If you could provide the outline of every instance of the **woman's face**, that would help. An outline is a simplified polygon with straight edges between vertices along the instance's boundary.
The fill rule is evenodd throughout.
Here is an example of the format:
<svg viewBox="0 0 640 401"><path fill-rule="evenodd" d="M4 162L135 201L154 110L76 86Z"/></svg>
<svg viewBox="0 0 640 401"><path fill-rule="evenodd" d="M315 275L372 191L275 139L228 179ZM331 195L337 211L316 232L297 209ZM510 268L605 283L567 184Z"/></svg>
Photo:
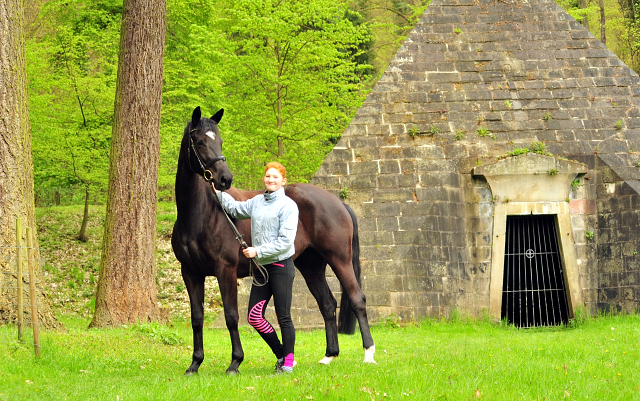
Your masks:
<svg viewBox="0 0 640 401"><path fill-rule="evenodd" d="M274 168L269 168L265 173L263 179L265 186L266 190L271 193L280 189L286 182L286 178L283 178L281 174L278 170Z"/></svg>

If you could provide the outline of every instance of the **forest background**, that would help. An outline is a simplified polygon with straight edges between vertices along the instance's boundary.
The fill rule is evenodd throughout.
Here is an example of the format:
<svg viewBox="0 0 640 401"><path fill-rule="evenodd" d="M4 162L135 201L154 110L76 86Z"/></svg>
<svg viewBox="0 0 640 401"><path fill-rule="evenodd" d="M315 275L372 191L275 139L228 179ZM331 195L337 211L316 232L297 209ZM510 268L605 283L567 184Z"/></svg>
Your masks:
<svg viewBox="0 0 640 401"><path fill-rule="evenodd" d="M224 145L223 150L234 177L234 186L244 189L260 188L263 165L275 159L287 165L289 182L308 182L343 132L405 38L425 10L431 0L354 0L275 0L171 0L167 2L167 20L161 124L161 149L158 179L158 199L167 203L159 208L158 230L160 271L157 283L169 282L175 293L185 293L174 265L171 277L163 280L163 259L176 263L167 241L174 220L173 189L180 142L186 123L197 105L209 115L224 107L225 114L220 126ZM42 245L62 244L58 238L87 240L89 229L94 248L77 247L78 253L90 255L82 262L58 252L68 247L63 245L51 250L49 267L68 290L74 290L74 271L86 293L80 298L91 300L82 310L91 311L102 230L95 226L103 222L107 190L122 11L121 0L26 0L25 5L25 31L36 204ZM640 72L640 0L556 0L634 70ZM44 228L52 215L51 206L84 205L82 218L61 214L66 227ZM75 297L64 294L53 298L57 308ZM93 227L86 228L90 210L95 210Z"/></svg>

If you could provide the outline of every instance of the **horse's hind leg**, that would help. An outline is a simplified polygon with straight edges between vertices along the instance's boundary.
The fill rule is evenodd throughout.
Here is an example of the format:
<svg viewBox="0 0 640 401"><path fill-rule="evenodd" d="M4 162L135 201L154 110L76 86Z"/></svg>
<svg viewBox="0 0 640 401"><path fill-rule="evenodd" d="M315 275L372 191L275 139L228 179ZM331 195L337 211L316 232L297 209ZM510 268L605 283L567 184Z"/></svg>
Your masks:
<svg viewBox="0 0 640 401"><path fill-rule="evenodd" d="M370 331L366 309L366 298L357 281L352 264L353 263L333 259L329 259L329 263L334 271L342 286L344 291L349 298L351 307L357 318L361 333L365 354L364 363L375 363L373 356L375 352L375 346Z"/></svg>
<svg viewBox="0 0 640 401"><path fill-rule="evenodd" d="M186 371L185 375L198 373L198 369L204 359L203 340L204 300L204 285L205 277L193 277L182 267L182 275L189 295L191 311L191 320L193 335L193 352L192 363Z"/></svg>
<svg viewBox="0 0 640 401"><path fill-rule="evenodd" d="M337 333L336 312L337 303L327 283L325 275L326 263L324 259L314 251L309 249L297 258L295 262L304 278L309 289L317 302L325 323L326 345L326 349L325 356L318 362L322 364L329 364L333 359L339 355L339 346Z"/></svg>

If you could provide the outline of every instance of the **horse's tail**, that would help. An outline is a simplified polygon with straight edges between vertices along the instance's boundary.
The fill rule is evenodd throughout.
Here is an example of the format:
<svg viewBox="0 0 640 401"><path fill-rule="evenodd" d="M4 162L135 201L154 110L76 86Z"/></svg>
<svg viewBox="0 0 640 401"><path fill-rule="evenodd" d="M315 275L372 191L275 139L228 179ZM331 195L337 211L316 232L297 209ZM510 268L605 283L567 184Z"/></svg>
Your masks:
<svg viewBox="0 0 640 401"><path fill-rule="evenodd" d="M340 304L340 310L338 320L338 332L345 334L354 334L355 330L356 317L351 307L348 295L345 293L344 288L341 284L341 290L342 292ZM348 205L343 203L344 206L351 217L353 224L352 247L352 263L358 286L361 284L361 275L358 227L357 219L355 213Z"/></svg>

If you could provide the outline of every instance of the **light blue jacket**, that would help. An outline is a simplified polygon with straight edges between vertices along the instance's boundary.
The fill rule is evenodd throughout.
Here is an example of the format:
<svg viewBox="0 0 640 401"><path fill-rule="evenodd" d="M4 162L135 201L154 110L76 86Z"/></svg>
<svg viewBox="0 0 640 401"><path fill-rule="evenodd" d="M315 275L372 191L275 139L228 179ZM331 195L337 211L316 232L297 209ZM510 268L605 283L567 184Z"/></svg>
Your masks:
<svg viewBox="0 0 640 401"><path fill-rule="evenodd" d="M283 260L294 255L295 251L294 245L297 229L299 212L297 206L293 200L285 195L284 187L272 193L266 192L246 201L236 201L229 194L222 192L217 192L221 203L230 216L239 219L251 219L251 229L252 245L257 251L256 260L263 265Z"/></svg>

